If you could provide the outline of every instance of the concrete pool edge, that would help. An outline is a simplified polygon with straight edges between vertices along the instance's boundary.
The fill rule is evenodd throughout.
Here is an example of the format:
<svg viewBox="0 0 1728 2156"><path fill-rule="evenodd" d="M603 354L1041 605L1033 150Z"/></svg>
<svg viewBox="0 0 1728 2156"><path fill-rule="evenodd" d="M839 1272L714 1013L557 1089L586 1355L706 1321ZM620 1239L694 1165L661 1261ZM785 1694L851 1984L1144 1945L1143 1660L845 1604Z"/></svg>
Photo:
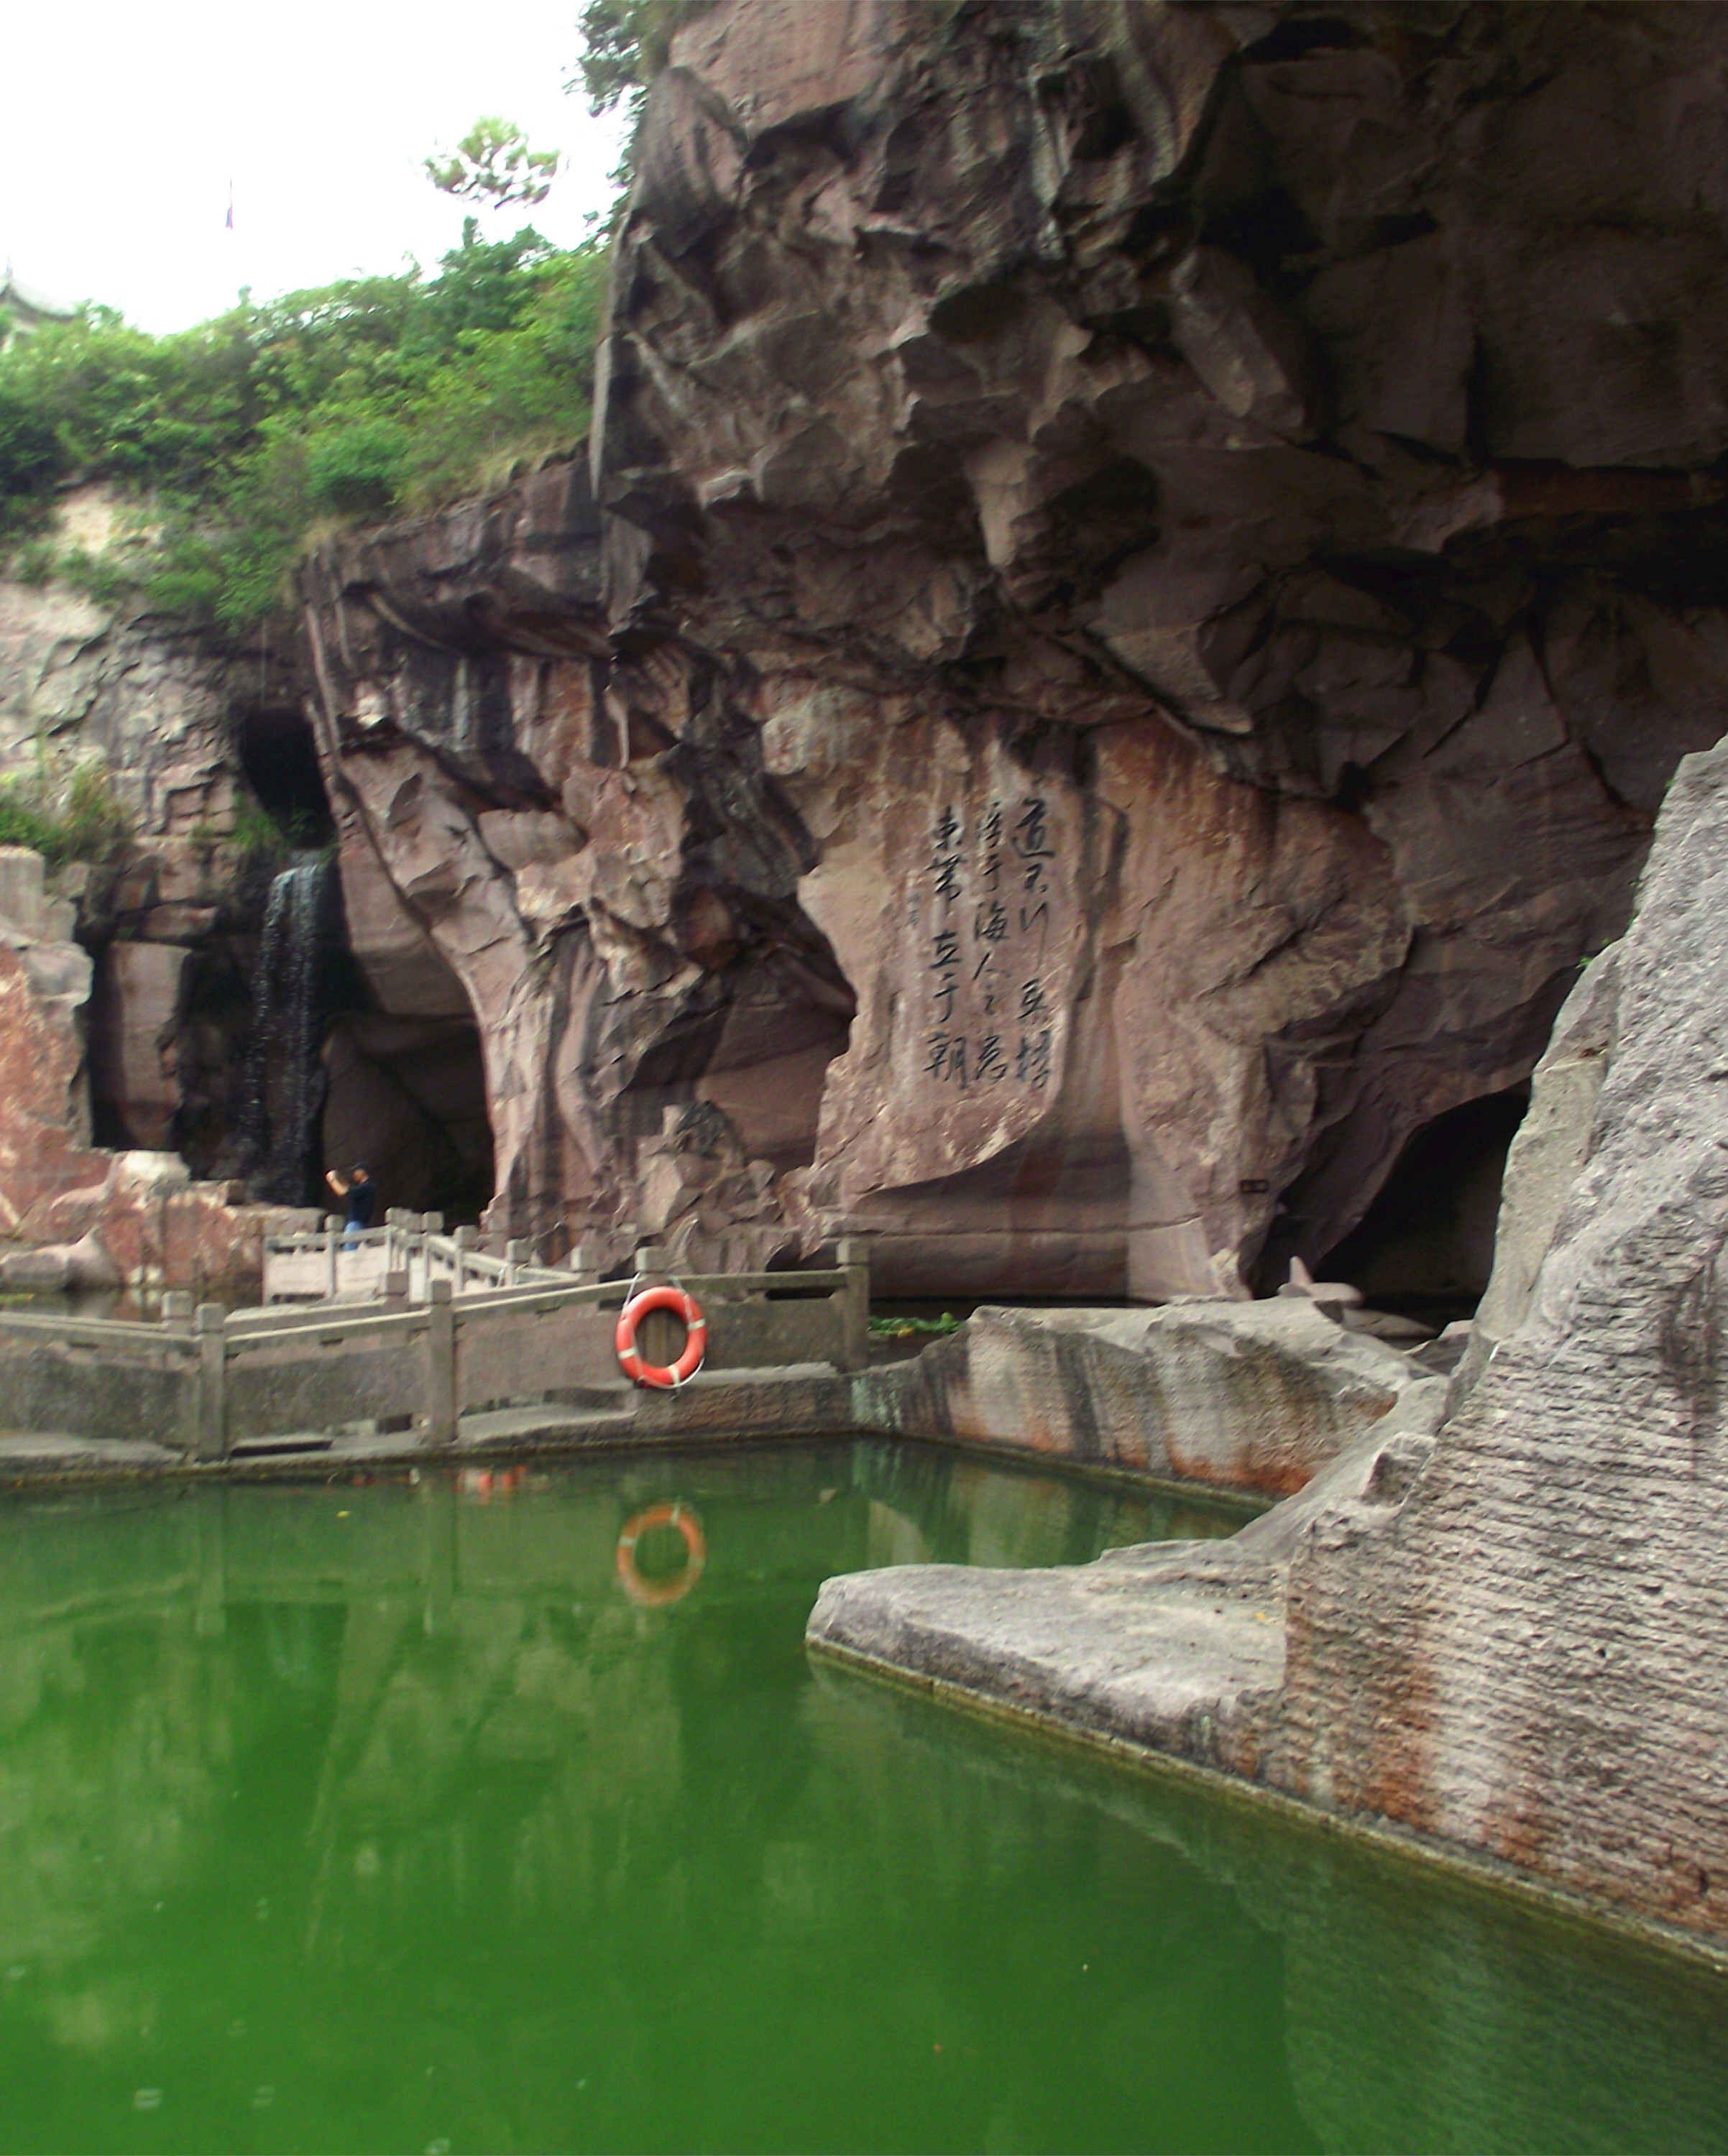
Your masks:
<svg viewBox="0 0 1728 2156"><path fill-rule="evenodd" d="M1515 1902L1557 1924L1596 1939L1606 1935L1623 1946L1681 1962L1711 1976L1728 1979L1728 1948L1689 1932L1631 1914L1614 1904L1561 1889L1488 1855L1421 1833L1381 1816L1335 1812L1276 1788L1057 1715L820 1638L805 1635L807 1659L991 1726L1010 1729L1016 1737L1098 1759L1146 1780L1168 1782L1313 1835L1362 1850L1391 1867L1414 1863L1460 1887L1492 1900Z"/></svg>
<svg viewBox="0 0 1728 2156"><path fill-rule="evenodd" d="M512 1416L473 1418L456 1444L433 1446L412 1431L330 1438L311 1432L208 1460L147 1440L85 1439L47 1430L0 1435L0 1489L119 1482L253 1481L417 1466L458 1467L521 1459L570 1459L644 1451L856 1440L930 1446L985 1463L1217 1508L1247 1523L1278 1502L1275 1494L1162 1473L1109 1457L1093 1459L996 1438L892 1426L858 1416L851 1378L825 1365L805 1365L698 1382L678 1394L644 1396L624 1412L534 1410L534 1427L511 1429Z"/></svg>
<svg viewBox="0 0 1728 2156"><path fill-rule="evenodd" d="M53 1489L243 1485L263 1481L338 1481L381 1470L461 1469L535 1461L565 1465L641 1454L722 1454L728 1451L851 1442L886 1443L934 1450L1007 1471L1052 1476L1118 1492L1194 1505L1248 1520L1261 1516L1269 1503L1260 1496L1011 1447L997 1447L937 1436L848 1427L797 1430L747 1426L735 1431L615 1435L507 1446L334 1450L298 1449L205 1463L178 1455L155 1461L126 1458L95 1459L59 1450L9 1460L0 1452L0 1496Z"/></svg>

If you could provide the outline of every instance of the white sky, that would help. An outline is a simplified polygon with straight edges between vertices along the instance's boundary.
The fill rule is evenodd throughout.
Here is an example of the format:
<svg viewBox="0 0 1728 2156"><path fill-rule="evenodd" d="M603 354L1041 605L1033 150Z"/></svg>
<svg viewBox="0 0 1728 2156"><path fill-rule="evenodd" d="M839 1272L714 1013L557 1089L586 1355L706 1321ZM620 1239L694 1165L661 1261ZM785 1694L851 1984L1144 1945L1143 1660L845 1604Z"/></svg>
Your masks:
<svg viewBox="0 0 1728 2156"><path fill-rule="evenodd" d="M20 280L59 300L102 300L152 331L182 327L221 311L244 284L260 299L353 273L393 271L411 252L428 268L459 239L464 206L434 189L420 167L429 151L453 145L480 116L496 113L523 127L533 147L563 149L567 162L546 203L527 216L548 237L568 245L584 235L584 212L604 207L618 152L616 117L590 119L584 98L561 91L578 49L579 0L510 0L495 9L462 0L296 0L288 8L228 0L11 0L3 37L6 116L0 136L0 267L9 255ZM520 210L481 225L500 237L527 220ZM232 176L236 228L224 228Z"/></svg>

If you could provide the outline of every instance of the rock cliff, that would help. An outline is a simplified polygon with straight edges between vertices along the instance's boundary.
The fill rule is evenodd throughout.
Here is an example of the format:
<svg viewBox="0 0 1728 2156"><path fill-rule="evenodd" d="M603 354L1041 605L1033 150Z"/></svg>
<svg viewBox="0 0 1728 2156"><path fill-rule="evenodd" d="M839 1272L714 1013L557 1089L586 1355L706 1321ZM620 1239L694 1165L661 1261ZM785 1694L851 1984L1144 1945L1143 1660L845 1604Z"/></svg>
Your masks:
<svg viewBox="0 0 1728 2156"><path fill-rule="evenodd" d="M1723 1040L1728 963L1720 927L1728 894L1728 743L1684 761L1663 814L1632 927L1568 1001L1509 1166L1485 1345L1457 1373L1410 1385L1360 1443L1337 1451L1301 1492L1225 1543L1147 1545L1068 1573L993 1573L935 1568L866 1573L828 1582L811 1622L814 1640L1268 1785L1324 1810L1408 1828L1657 1923L1728 1937L1728 1814L1724 1806L1724 1586L1718 1527L1725 1481L1721 1367L1728 1212L1728 1066Z"/></svg>
<svg viewBox="0 0 1728 2156"><path fill-rule="evenodd" d="M1242 1296L1326 1260L1375 1293L1472 1298L1484 1284L1500 1167L1535 1060L1581 963L1617 936L1674 762L1717 737L1728 680L1724 457L1728 454L1728 110L1717 15L1692 8L959 5L726 0L684 30L650 99L615 276L590 452L434 518L332 540L305 568L306 632L230 649L167 621L129 622L75 596L0 587L0 766L93 749L109 762L138 827L125 874L75 895L95 968L89 1010L95 1137L180 1151L206 1176L246 1165L251 993L265 893L232 840L249 803L294 808L339 840L342 960L318 1007L323 1152L378 1158L387 1202L473 1210L543 1249L656 1239L686 1263L753 1264L864 1233L887 1293Z"/></svg>
<svg viewBox="0 0 1728 2156"><path fill-rule="evenodd" d="M650 100L616 270L591 458L442 518L332 545L306 578L321 747L341 824L350 921L462 993L482 1031L501 1229L545 1238L640 1233L710 1262L868 1232L888 1291L1240 1294L1340 1245L1384 1286L1481 1288L1484 1240L1424 1227L1391 1255L1371 1207L1399 1160L1428 1145L1443 1190L1497 1173L1521 1089L1581 961L1617 936L1675 760L1716 738L1728 681L1721 460L1728 448L1728 40L1710 9L964 5L727 0L682 33Z"/></svg>
<svg viewBox="0 0 1728 2156"><path fill-rule="evenodd" d="M300 725L304 692L291 633L229 644L183 623L95 600L64 587L37 588L0 578L0 774L28 786L83 767L100 773L130 828L126 843L102 863L66 862L53 874L54 894L71 902L61 934L76 933L92 958L76 1004L89 1002L90 1094L81 1111L104 1145L183 1151L202 1171L231 1172L237 1164L238 1091L250 1012L248 978L265 871L234 843L238 814L257 801L244 767L249 739L261 726ZM105 506L94 490L66 505L64 526L85 537L100 538Z"/></svg>

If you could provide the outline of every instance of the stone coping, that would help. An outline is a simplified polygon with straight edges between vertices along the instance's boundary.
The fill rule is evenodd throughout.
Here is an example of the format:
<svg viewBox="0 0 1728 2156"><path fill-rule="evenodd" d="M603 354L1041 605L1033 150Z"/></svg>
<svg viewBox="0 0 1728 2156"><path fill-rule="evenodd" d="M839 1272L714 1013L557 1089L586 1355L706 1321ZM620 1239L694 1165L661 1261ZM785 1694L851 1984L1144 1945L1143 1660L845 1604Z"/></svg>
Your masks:
<svg viewBox="0 0 1728 2156"><path fill-rule="evenodd" d="M1016 1738L1106 1760L1126 1773L1191 1789L1215 1800L1275 1817L1294 1830L1345 1841L1377 1855L1390 1866L1416 1863L1467 1892L1519 1902L1586 1937L1607 1932L1634 1948L1655 1951L1728 1978L1728 1947L1699 1934L1629 1913L1620 1905L1563 1890L1484 1852L1439 1839L1375 1815L1341 1813L1304 1801L1265 1783L1252 1781L945 1677L910 1668L819 1637L806 1636L806 1655L815 1663L842 1676L924 1697L944 1710L1015 1732Z"/></svg>

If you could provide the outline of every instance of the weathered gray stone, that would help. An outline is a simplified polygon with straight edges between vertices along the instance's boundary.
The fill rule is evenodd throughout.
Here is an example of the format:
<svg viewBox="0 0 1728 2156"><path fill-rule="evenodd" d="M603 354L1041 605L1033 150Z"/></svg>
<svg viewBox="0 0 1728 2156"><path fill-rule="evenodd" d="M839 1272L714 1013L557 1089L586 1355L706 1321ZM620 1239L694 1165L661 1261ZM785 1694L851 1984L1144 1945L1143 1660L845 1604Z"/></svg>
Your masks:
<svg viewBox="0 0 1728 2156"><path fill-rule="evenodd" d="M1304 1532L1342 1501L1376 1494L1417 1471L1444 1404L1443 1379L1414 1383L1373 1433L1339 1451L1306 1487L1225 1542L1153 1544L1112 1551L1090 1566L1023 1572L913 1566L833 1578L824 1584L807 1630L812 1643L915 1671L1093 1732L1252 1778L1260 1775L1285 1676L1285 1603L1290 1563Z"/></svg>
<svg viewBox="0 0 1728 2156"><path fill-rule="evenodd" d="M1511 1236L1514 1329L1499 1341L1461 1411L1430 1435L1445 1378L1414 1386L1371 1439L1207 1559L1206 1610L1232 1627L1227 1655L1180 1618L1201 1583L1139 1572L1134 1557L1034 1584L1005 1574L990 1589L877 1574L829 1584L812 1620L812 1637L1255 1778L1328 1810L1383 1816L1646 1917L1720 1936L1728 1933L1728 1794L1722 1732L1728 1718L1728 1578L1719 1534L1728 1484L1720 1363L1728 1306L1721 1254L1728 1245L1728 744L1684 762L1664 811L1635 920L1616 954L1612 1034L1595 988L1574 1000L1551 1066L1563 1103L1598 1086L1587 1145L1562 1105L1537 1133L1528 1163L1532 1221ZM1244 1630L1244 1599L1277 1621L1273 1574L1283 1578L1283 1667ZM1546 1245L1528 1289L1526 1252Z"/></svg>
<svg viewBox="0 0 1728 2156"><path fill-rule="evenodd" d="M1474 1387L1496 1345L1520 1327L1562 1210L1589 1152L1599 1092L1612 1045L1618 1000L1618 950L1615 947L1591 963L1556 1019L1553 1037L1534 1072L1530 1106L1508 1154L1497 1228L1492 1275L1473 1321L1468 1347L1458 1368L1453 1396L1455 1410Z"/></svg>
<svg viewBox="0 0 1728 2156"><path fill-rule="evenodd" d="M1403 1502L1372 1516L1349 1505L1317 1526L1291 1573L1289 1679L1281 1712L1284 1784L1322 1803L1374 1810L1535 1871L1557 1885L1612 1897L1645 1915L1719 1933L1728 1929L1728 1797L1720 1736L1728 1715L1728 1588L1718 1527L1728 1488L1718 1367L1725 1317L1721 1255L1728 1237L1728 1075L1721 1017L1728 1004L1728 745L1684 762L1664 807L1635 919L1617 955L1614 1020L1587 1150L1558 1214L1525 1307ZM1574 1044L1592 1007L1575 1007Z"/></svg>
<svg viewBox="0 0 1728 2156"><path fill-rule="evenodd" d="M1306 1299L1247 1303L1192 1301L1154 1311L979 1309L952 1338L929 1346L914 1362L875 1371L858 1386L859 1415L870 1427L1008 1446L1248 1491L1283 1494L1302 1488L1322 1466L1375 1427L1423 1375L1401 1355L1370 1337L1344 1330Z"/></svg>

